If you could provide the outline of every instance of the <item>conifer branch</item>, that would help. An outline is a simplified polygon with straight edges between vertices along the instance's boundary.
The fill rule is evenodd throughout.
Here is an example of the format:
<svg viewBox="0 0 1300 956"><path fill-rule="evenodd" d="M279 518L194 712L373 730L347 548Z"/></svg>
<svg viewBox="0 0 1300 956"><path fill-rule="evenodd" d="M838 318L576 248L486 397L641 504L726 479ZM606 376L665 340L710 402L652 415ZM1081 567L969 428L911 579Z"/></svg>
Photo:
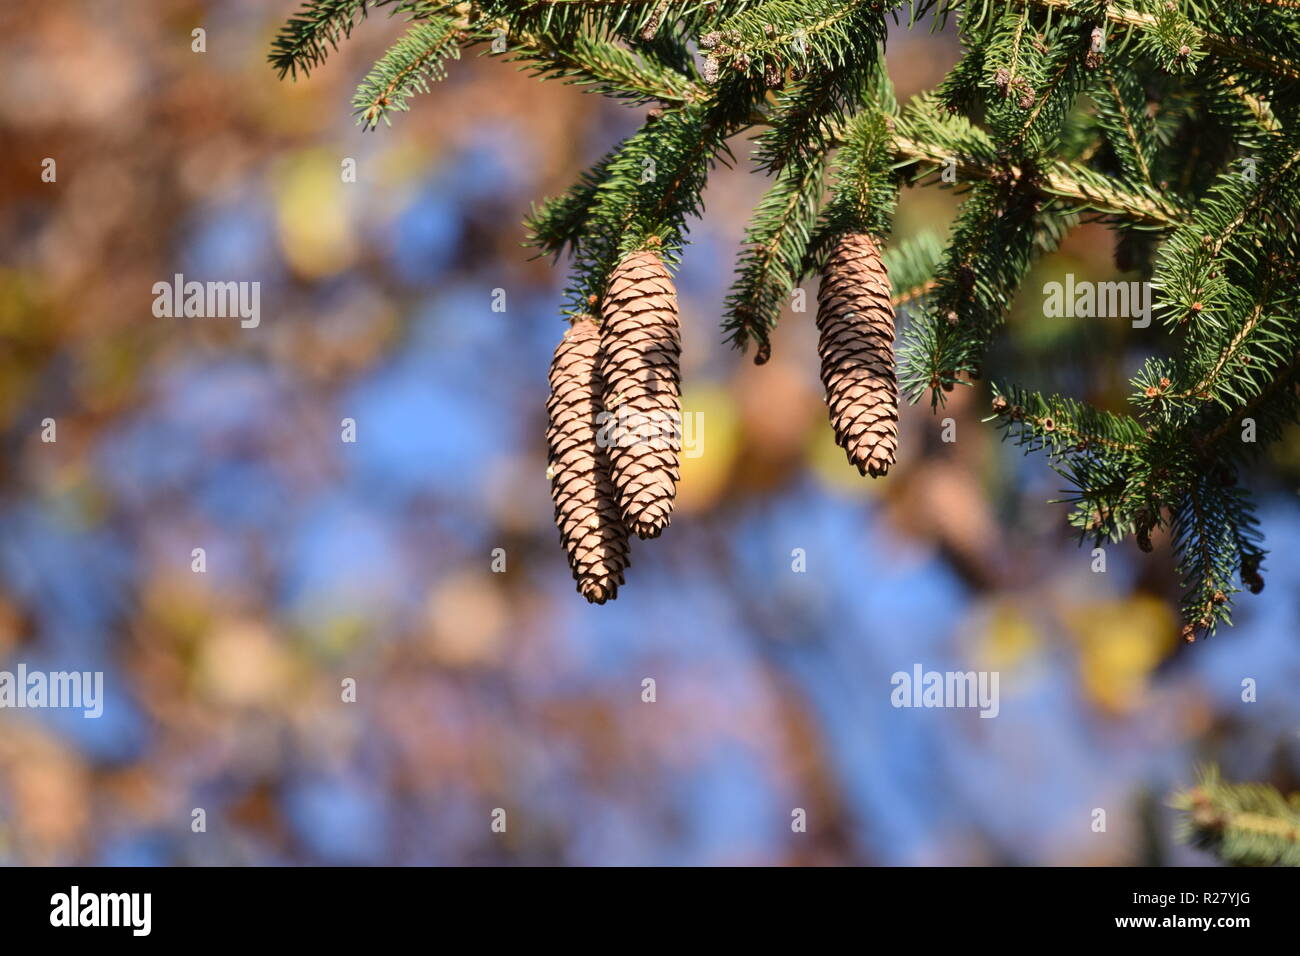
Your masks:
<svg viewBox="0 0 1300 956"><path fill-rule="evenodd" d="M590 169L581 173L577 182L564 195L547 199L539 206L534 204L524 222L529 235L529 244L557 258L568 246L575 250L582 241L584 227L597 199L600 185L609 179L611 165L618 155L620 147L607 154Z"/></svg>
<svg viewBox="0 0 1300 956"><path fill-rule="evenodd" d="M1241 64L1249 68L1290 80L1300 79L1300 63L1295 60L1258 51L1232 38L1217 35L1186 22L1185 27L1187 51L1180 54L1184 60L1193 55L1197 47ZM1104 15L1106 20L1115 25L1154 33L1161 30L1162 22L1159 16L1130 8L1117 8L1113 5L1106 5ZM1091 19L1093 12L1084 9L1079 0L1019 0L1023 2Z"/></svg>
<svg viewBox="0 0 1300 956"><path fill-rule="evenodd" d="M1248 866L1300 866L1300 794L1286 798L1273 787L1260 784L1230 784L1222 781L1217 769L1204 770L1198 784L1174 796L1172 806L1181 813L1177 835L1185 842L1212 853L1226 864Z"/></svg>
<svg viewBox="0 0 1300 956"><path fill-rule="evenodd" d="M1153 190L1127 191L1116 187L1111 181L1079 164L1056 161L1036 180L1043 192L1062 198L1079 207L1153 227L1171 228L1183 221L1180 212ZM936 173L955 159L954 170L958 181L993 181L999 179L1020 181L1029 179L1025 169L1013 164L991 165L986 162L948 154L936 144L918 142L900 134L892 139L896 156L901 163L922 163L921 176Z"/></svg>
<svg viewBox="0 0 1300 956"><path fill-rule="evenodd" d="M1155 186L1151 168L1154 144L1151 126L1139 112L1145 104L1145 93L1130 72L1119 73L1107 62L1102 68L1107 96L1100 102L1108 102L1110 108L1098 106L1103 122L1112 116L1117 134L1111 138L1111 144L1130 179L1151 188Z"/></svg>
<svg viewBox="0 0 1300 956"><path fill-rule="evenodd" d="M1251 417L1276 400L1278 396L1290 392L1293 404L1296 399L1295 395L1297 376L1300 371L1300 353L1296 353L1285 365L1275 370L1266 386L1253 398L1236 409L1232 415L1208 433L1204 441L1207 447L1218 447L1229 435L1239 434L1244 420Z"/></svg>
<svg viewBox="0 0 1300 956"><path fill-rule="evenodd" d="M439 18L426 22L418 23L381 58L360 85L354 97L353 106L359 125L369 129L375 128L381 118L388 122L391 111L407 111L409 98L414 94L427 92L430 84L445 78L444 60L459 58L459 45L463 36L455 22L445 18Z"/></svg>
<svg viewBox="0 0 1300 956"><path fill-rule="evenodd" d="M1221 617L1226 616L1227 597L1234 591L1231 572L1226 572L1220 556L1222 523L1210 521L1207 501L1208 485L1203 479L1194 479L1187 491L1184 504L1173 516L1172 527L1175 548L1184 558L1184 586L1186 590L1183 610L1187 628L1184 633L1187 640L1195 640L1195 629L1212 631Z"/></svg>
<svg viewBox="0 0 1300 956"><path fill-rule="evenodd" d="M646 55L638 55L608 38L584 35L567 39L531 33L511 35L509 52L502 58L529 63L531 73L541 78L559 78L587 88L595 94L628 99L640 103L656 101L667 107L702 102L708 94L694 79Z"/></svg>
<svg viewBox="0 0 1300 956"><path fill-rule="evenodd" d="M897 418L894 379L913 402L928 391L935 407L950 389L976 380L1033 263L1083 220L1105 222L1117 232L1116 265L1150 278L1158 300L1150 304L1170 343L1133 375L1132 414L1099 409L1061 395L997 387L993 415L1007 438L1044 456L1070 483L1070 524L1097 540L1133 534L1146 549L1157 526L1171 529L1190 638L1228 621L1233 593L1261 588L1262 546L1252 503L1235 478L1257 443L1234 440L1248 418L1264 444L1300 418L1300 328L1295 323L1300 255L1300 29L1295 0L1245 0L1222 9L1208 0L913 0L911 21L958 12L963 54L941 85L899 110L883 70L884 17L897 0L307 0L272 46L272 65L289 76L315 69L371 10L383 7L414 22L362 83L355 102L363 124L372 126L441 76L444 62L475 46L538 76L635 103L655 103L642 124L563 193L532 208L527 220L530 244L543 254L573 253L569 314L587 314L603 303L613 270L633 252L652 263L656 314L671 315L662 267L675 265L713 167L730 161L729 139L758 126L756 164L774 177L746 232L722 329L735 346L757 343L761 359L785 298L805 276L831 262L892 281L871 294L876 340L894 337L887 297L908 316L898 353L856 342L853 316L839 314L836 334L878 365L872 385L890 408L872 410L845 392L842 425L861 412L893 440ZM891 236L893 205L902 182L950 185L964 198L945 245L931 234L901 242Z"/></svg>
<svg viewBox="0 0 1300 956"><path fill-rule="evenodd" d="M1241 203L1239 210L1233 218L1224 225L1218 235L1208 247L1206 255L1211 259L1218 257L1242 226L1251 221L1253 216L1270 200L1275 189L1289 178L1300 161L1300 147L1289 153L1280 165L1274 165L1269 171L1267 176L1256 189L1251 190L1245 202Z"/></svg>
<svg viewBox="0 0 1300 956"><path fill-rule="evenodd" d="M821 68L834 69L845 65L862 38L855 29L864 11L877 19L885 5L881 0L767 0L724 21L716 34L708 34L701 42L709 57L721 69L762 77L772 74L773 70Z"/></svg>
<svg viewBox="0 0 1300 956"><path fill-rule="evenodd" d="M920 305L938 286L935 274L944 252L944 247L937 234L931 231L927 231L892 246L886 251L884 259L894 292L892 304L898 306L915 304Z"/></svg>
<svg viewBox="0 0 1300 956"><path fill-rule="evenodd" d="M370 0L308 0L300 12L285 23L273 43L270 61L281 77L288 75L296 78L300 71L304 76L325 61L331 51L336 49L341 41L349 36L358 22L365 17Z"/></svg>
<svg viewBox="0 0 1300 956"><path fill-rule="evenodd" d="M1136 455L1145 449L1147 436L1140 423L1134 418L1097 410L1076 401L1059 396L1045 396L1014 387L1005 390L994 385L993 419L1018 443L1033 451L1044 450L1050 457L1058 458L1073 454L1108 452Z"/></svg>
<svg viewBox="0 0 1300 956"><path fill-rule="evenodd" d="M1238 98L1239 97L1261 128L1270 133L1277 133L1281 128L1281 124L1274 111L1268 103L1245 88L1235 74L1224 77L1224 81Z"/></svg>
<svg viewBox="0 0 1300 956"><path fill-rule="evenodd" d="M727 318L723 327L733 344L742 349L750 340L757 342L760 359L765 357L768 334L775 325L782 303L798 281L823 187L824 163L811 163L798 170L790 168L782 172L756 209L754 219L745 235L745 248L740 257L738 277L727 300Z"/></svg>

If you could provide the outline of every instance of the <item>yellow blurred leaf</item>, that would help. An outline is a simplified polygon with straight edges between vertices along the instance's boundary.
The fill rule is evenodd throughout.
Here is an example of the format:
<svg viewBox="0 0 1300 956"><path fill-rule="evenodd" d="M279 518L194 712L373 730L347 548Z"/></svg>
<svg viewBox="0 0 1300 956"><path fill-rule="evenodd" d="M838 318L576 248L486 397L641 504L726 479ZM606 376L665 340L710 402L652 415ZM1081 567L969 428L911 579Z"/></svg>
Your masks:
<svg viewBox="0 0 1300 956"><path fill-rule="evenodd" d="M340 157L326 150L310 150L295 154L282 162L273 177L276 220L282 252L292 268L305 277L318 278L339 272L351 265L357 254L357 244L346 190L350 187L342 182Z"/></svg>
<svg viewBox="0 0 1300 956"><path fill-rule="evenodd" d="M1079 645L1081 677L1085 693L1101 708L1112 713L1126 713L1140 705L1152 670L1171 652L1176 643L1176 622L1172 611L1166 603L1150 596L1138 595L1124 600L1096 601L1066 610L1065 617Z"/></svg>
<svg viewBox="0 0 1300 956"><path fill-rule="evenodd" d="M890 478L889 474L876 479L862 476L854 466L849 463L846 453L835 441L835 436L828 419L823 416L818 426L808 431L808 460L812 471L828 486L837 491L866 496L878 494Z"/></svg>
<svg viewBox="0 0 1300 956"><path fill-rule="evenodd" d="M994 599L984 610L983 621L977 639L975 654L981 668L989 670L1009 670L1017 667L1038 650L1041 644L1041 637L1038 630L1019 605L1008 598Z"/></svg>
<svg viewBox="0 0 1300 956"><path fill-rule="evenodd" d="M721 387L708 385L685 394L682 400L683 413L681 475L675 508L680 512L705 508L715 501L725 486L738 450L739 430L737 413L731 393Z"/></svg>

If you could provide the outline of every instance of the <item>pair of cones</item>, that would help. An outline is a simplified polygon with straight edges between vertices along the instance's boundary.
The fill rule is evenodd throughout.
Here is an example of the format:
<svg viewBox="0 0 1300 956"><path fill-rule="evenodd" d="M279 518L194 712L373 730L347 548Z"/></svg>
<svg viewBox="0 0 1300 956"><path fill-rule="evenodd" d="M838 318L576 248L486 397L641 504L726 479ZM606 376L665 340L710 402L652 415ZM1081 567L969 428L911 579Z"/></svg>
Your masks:
<svg viewBox="0 0 1300 956"><path fill-rule="evenodd" d="M628 563L630 534L656 538L670 521L679 469L680 435L680 340L676 296L672 281L658 254L648 249L625 256L613 271L602 307L602 323L584 315L574 323L556 348L550 371L548 466L556 521L579 591L590 602L601 604L616 597ZM835 237L829 250L818 295L819 352L829 414L837 442L862 475L883 476L894 461L897 445L898 397L893 351L894 321L888 277L877 246L866 233L846 233Z"/></svg>
<svg viewBox="0 0 1300 956"><path fill-rule="evenodd" d="M653 539L669 524L679 475L680 429L680 340L676 292L666 268L657 253L647 250L625 256L612 273L602 308L602 322L585 315L574 322L555 350L550 371L548 467L557 524L580 594L599 605L615 597L628 563L630 534Z"/></svg>

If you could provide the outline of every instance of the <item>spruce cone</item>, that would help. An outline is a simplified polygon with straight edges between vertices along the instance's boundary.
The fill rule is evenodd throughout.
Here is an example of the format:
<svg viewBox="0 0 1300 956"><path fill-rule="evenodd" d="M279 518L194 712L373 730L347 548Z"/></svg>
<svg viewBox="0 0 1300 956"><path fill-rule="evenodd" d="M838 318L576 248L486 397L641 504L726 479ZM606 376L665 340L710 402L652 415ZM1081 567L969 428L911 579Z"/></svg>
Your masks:
<svg viewBox="0 0 1300 956"><path fill-rule="evenodd" d="M548 475L555 507L555 519L580 593L590 602L601 604L615 597L628 563L628 532L622 523L609 474L607 451L597 442L602 387L599 366L600 351L599 332L593 320L584 316L570 328L556 348L550 370L550 396L548 400Z"/></svg>
<svg viewBox="0 0 1300 956"><path fill-rule="evenodd" d="M846 450L849 461L864 475L883 476L896 459L898 416L898 392L893 351L894 321L890 285L880 253L872 239L864 233L849 233L836 237L825 266L818 295L819 352L828 408L837 443Z"/></svg>
<svg viewBox="0 0 1300 956"><path fill-rule="evenodd" d="M679 365L680 345L675 288L658 254L643 250L626 256L613 271L603 305L601 346L603 353L604 407L614 418L608 439L612 476L625 525L643 539L657 537L670 521L679 469L680 434Z"/></svg>

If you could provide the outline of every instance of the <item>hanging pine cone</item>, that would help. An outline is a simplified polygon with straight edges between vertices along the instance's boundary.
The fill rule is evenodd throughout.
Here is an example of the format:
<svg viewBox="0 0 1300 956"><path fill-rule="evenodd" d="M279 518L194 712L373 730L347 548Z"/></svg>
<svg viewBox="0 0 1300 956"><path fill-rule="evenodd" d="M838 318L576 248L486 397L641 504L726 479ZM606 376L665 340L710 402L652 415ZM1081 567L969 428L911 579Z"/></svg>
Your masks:
<svg viewBox="0 0 1300 956"><path fill-rule="evenodd" d="M883 476L895 460L898 424L898 393L893 352L894 320L889 280L879 251L872 239L864 233L846 233L834 239L823 273L818 298L819 355L828 408L837 443L846 450L849 461L864 475Z"/></svg>
<svg viewBox="0 0 1300 956"><path fill-rule="evenodd" d="M659 256L651 250L628 254L613 271L604 303L600 345L603 353L604 407L615 419L608 435L612 476L625 525L643 539L657 537L670 521L679 469L680 433L679 365L680 347L676 294L673 283Z"/></svg>
<svg viewBox="0 0 1300 956"><path fill-rule="evenodd" d="M570 328L556 348L550 370L550 396L548 400L548 475L555 507L555 519L580 593L590 602L601 604L615 597L628 561L629 535L621 520L611 480L607 452L597 441L602 389L599 332L593 319L584 316Z"/></svg>

